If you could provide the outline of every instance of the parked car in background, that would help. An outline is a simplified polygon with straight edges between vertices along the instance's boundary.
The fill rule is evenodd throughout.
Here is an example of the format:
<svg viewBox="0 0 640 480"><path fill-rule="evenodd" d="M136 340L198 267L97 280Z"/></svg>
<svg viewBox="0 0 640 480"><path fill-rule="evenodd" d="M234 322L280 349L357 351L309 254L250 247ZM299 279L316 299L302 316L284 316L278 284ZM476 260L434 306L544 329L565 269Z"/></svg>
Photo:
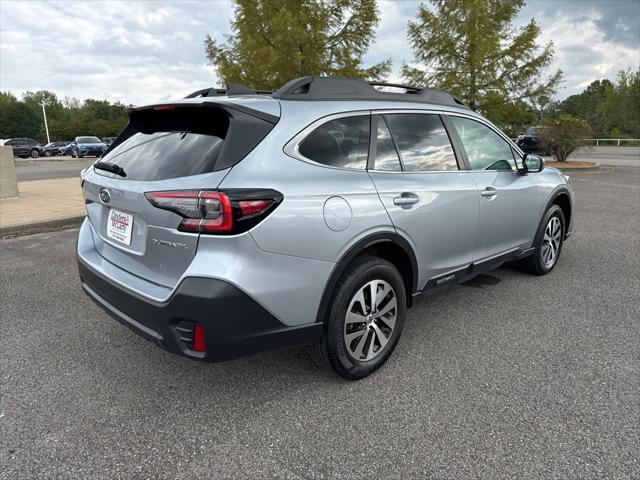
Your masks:
<svg viewBox="0 0 640 480"><path fill-rule="evenodd" d="M103 139L102 137L103 144L104 142L106 146L109 147L117 137L105 137Z"/></svg>
<svg viewBox="0 0 640 480"><path fill-rule="evenodd" d="M359 379L375 371L389 358L400 336L407 311L417 296L457 284L511 260L536 276L553 271L572 226L573 190L560 170L545 167L542 157L523 153L503 132L450 94L427 88L407 87L407 93L380 92L363 80L323 77L305 77L291 81L269 96L247 94L249 88L230 85L223 96L209 87L180 100L130 109L130 121L115 147L81 174L87 215L79 231L77 254L81 283L88 296L125 326L169 351L197 360L218 361L270 349L312 344L311 353L318 363L349 379ZM419 345L420 352L408 346L403 355L420 354L431 345ZM513 284L514 305L527 288L519 293Z"/></svg>
<svg viewBox="0 0 640 480"><path fill-rule="evenodd" d="M28 138L15 138L4 141L4 145L11 146L13 149L14 156L26 158L28 157L37 158L43 155L43 149L40 143L36 140Z"/></svg>
<svg viewBox="0 0 640 480"><path fill-rule="evenodd" d="M68 149L71 156L81 158L85 156L92 156L99 157L106 151L107 147L104 142L97 137L93 136L79 136L72 142Z"/></svg>
<svg viewBox="0 0 640 480"><path fill-rule="evenodd" d="M534 126L528 128L525 133L519 136L516 143L525 153L536 153L546 155L550 155L551 153L548 146L545 144L544 139L545 133L551 128L547 126Z"/></svg>
<svg viewBox="0 0 640 480"><path fill-rule="evenodd" d="M48 157L51 156L58 156L67 155L67 148L72 141L58 141L56 142L51 142L44 146L43 151L44 156Z"/></svg>

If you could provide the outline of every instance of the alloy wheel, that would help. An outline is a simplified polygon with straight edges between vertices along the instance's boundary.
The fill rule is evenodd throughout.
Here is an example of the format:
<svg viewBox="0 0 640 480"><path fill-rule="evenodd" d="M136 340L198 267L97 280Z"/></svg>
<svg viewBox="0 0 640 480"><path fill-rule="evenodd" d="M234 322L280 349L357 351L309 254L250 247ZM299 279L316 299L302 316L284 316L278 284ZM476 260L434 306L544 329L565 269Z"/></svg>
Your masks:
<svg viewBox="0 0 640 480"><path fill-rule="evenodd" d="M554 265L558 257L559 250L561 245L562 230L561 221L557 216L553 216L548 222L544 232L541 253L542 263L548 268Z"/></svg>
<svg viewBox="0 0 640 480"><path fill-rule="evenodd" d="M384 350L394 331L398 311L396 293L390 284L383 280L372 280L359 289L352 299L347 310L344 326L344 342L349 355L357 361L369 361L376 357Z"/></svg>

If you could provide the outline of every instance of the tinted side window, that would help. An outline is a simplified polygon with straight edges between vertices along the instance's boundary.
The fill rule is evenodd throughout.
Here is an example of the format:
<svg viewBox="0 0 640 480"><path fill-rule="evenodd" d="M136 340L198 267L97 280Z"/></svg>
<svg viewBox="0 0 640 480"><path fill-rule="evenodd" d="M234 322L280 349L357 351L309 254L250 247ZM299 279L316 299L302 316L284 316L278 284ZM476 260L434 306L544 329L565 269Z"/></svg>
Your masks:
<svg viewBox="0 0 640 480"><path fill-rule="evenodd" d="M447 133L439 116L431 114L389 114L384 117L399 149L402 162L405 171L436 171L457 170L458 168L452 146Z"/></svg>
<svg viewBox="0 0 640 480"><path fill-rule="evenodd" d="M356 116L344 117L328 121L315 129L300 143L299 151L304 157L321 164L334 167L357 169L365 169L368 155L369 141L370 119L369 114Z"/></svg>
<svg viewBox="0 0 640 480"><path fill-rule="evenodd" d="M402 170L398 155L392 138L389 130L383 117L381 115L378 120L376 143L376 156L374 162L374 170L398 171Z"/></svg>
<svg viewBox="0 0 640 480"><path fill-rule="evenodd" d="M477 121L461 117L453 116L449 117L460 137L467 154L472 170L515 170L516 166L510 145L490 128Z"/></svg>

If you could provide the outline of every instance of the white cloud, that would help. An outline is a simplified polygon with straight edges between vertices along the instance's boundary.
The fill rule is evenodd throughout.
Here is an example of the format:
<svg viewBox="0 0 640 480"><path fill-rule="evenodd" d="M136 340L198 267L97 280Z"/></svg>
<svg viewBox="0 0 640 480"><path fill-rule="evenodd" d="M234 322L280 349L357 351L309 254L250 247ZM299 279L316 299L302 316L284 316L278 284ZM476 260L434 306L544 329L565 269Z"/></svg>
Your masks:
<svg viewBox="0 0 640 480"><path fill-rule="evenodd" d="M231 0L205 1L139 1L117 2L28 1L0 0L0 88L19 95L26 91L45 89L53 91L61 97L100 98L131 104L154 102L182 96L192 91L217 83L213 69L207 65L203 47L204 36L208 33L220 41L228 31L233 9ZM517 19L522 25L534 16L542 28L542 43L553 40L556 52L552 69L560 68L565 72L566 89L560 93L561 97L577 92L596 78L614 77L617 70L640 65L638 30L640 2L623 0L579 2L538 0L529 2ZM365 58L366 65L392 57L394 70L390 80L400 82L399 69L403 62L412 63L413 55L406 38L406 22L415 16L420 1L379 1L381 21L373 44Z"/></svg>
<svg viewBox="0 0 640 480"><path fill-rule="evenodd" d="M0 11L0 89L20 94L25 91L45 89L53 91L61 97L100 98L134 104L146 103L181 96L217 82L213 69L207 65L203 47L204 38L207 33L218 39L227 31L232 12L230 1L203 2L23 2L2 0ZM47 21L33 22L33 11Z"/></svg>

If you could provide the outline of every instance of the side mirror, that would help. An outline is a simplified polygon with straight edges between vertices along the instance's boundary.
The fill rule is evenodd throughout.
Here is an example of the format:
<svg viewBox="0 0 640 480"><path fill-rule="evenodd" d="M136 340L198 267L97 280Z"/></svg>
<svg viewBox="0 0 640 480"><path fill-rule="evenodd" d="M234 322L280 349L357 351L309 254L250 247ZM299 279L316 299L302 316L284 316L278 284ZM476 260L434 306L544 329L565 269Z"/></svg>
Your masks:
<svg viewBox="0 0 640 480"><path fill-rule="evenodd" d="M531 154L525 154L522 160L523 168L519 172L522 174L526 174L529 172L536 173L542 171L544 168L544 160L539 156Z"/></svg>

